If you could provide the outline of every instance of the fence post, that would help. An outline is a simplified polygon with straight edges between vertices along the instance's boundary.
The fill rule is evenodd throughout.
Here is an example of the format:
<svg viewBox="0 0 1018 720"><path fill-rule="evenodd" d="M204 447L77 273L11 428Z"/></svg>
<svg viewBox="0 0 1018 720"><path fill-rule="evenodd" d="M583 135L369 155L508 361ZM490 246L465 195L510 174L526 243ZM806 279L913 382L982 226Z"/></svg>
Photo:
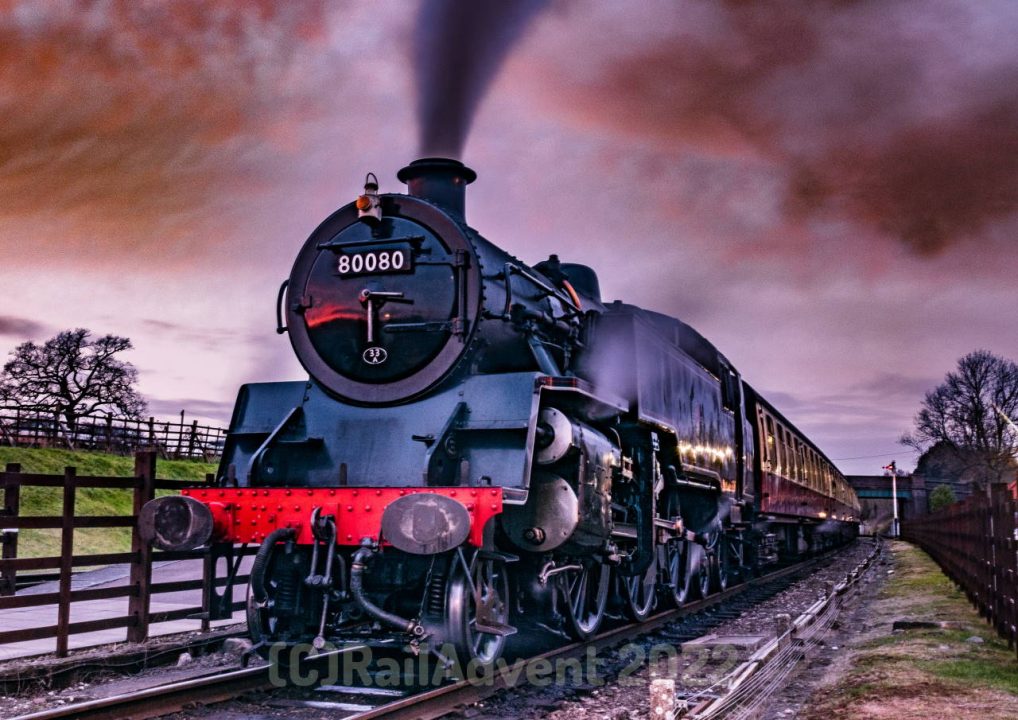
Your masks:
<svg viewBox="0 0 1018 720"><path fill-rule="evenodd" d="M10 463L5 466L8 476L4 485L4 502L2 513L4 517L18 517L20 508L20 483L11 479L8 475L21 472L21 466L17 463ZM2 560L17 559L18 529L4 529L2 543ZM16 591L16 569L0 571L0 595L14 595Z"/></svg>
<svg viewBox="0 0 1018 720"><path fill-rule="evenodd" d="M185 426L184 424L185 420L185 411L181 409L180 416L180 422L178 427L179 429L177 435L176 449L174 457L178 459L180 458L183 450Z"/></svg>
<svg viewBox="0 0 1018 720"><path fill-rule="evenodd" d="M68 649L71 595L71 585L73 565L73 546L76 488L76 467L66 467L64 474L62 519L61 532L61 556L58 601L57 636L56 653L58 657L66 657Z"/></svg>
<svg viewBox="0 0 1018 720"><path fill-rule="evenodd" d="M135 454L135 475L138 483L135 487L133 509L135 520L132 532L132 552L134 556L130 570L130 582L135 592L129 597L128 612L134 619L133 625L128 626L127 641L134 643L145 642L148 638L152 557L151 546L141 538L137 520L145 503L154 498L154 482L156 474L156 452L153 450L139 451Z"/></svg>
<svg viewBox="0 0 1018 720"><path fill-rule="evenodd" d="M191 425L191 428L189 436L187 451L187 458L192 458L198 430L198 421L194 420Z"/></svg>
<svg viewBox="0 0 1018 720"><path fill-rule="evenodd" d="M105 439L106 451L109 452L112 450L112 440L113 436L112 429L113 418L112 413L107 413L105 421Z"/></svg>

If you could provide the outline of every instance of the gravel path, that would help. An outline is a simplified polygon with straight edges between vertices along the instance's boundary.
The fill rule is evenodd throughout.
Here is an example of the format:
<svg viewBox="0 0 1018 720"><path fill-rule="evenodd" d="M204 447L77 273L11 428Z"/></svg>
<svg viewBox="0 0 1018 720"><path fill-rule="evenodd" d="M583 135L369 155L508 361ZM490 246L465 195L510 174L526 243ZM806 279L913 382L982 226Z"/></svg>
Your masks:
<svg viewBox="0 0 1018 720"><path fill-rule="evenodd" d="M694 692L711 686L746 658L755 648L743 649L731 644L717 648L683 652L677 645L688 636L680 624L650 636L639 647L627 646L618 653L629 662L602 687L588 686L551 688L534 697L501 698L466 715L477 720L633 720L649 717L649 681L656 677L677 678L679 691ZM829 586L838 583L873 551L870 540L862 540L836 556L826 565L809 577L798 581L773 597L752 607L738 616L724 621L709 632L720 637L762 635L769 639L775 635L775 615L786 614L793 619L822 597ZM792 705L798 706L805 698L794 699L794 694L780 699L783 703L774 716L766 713L762 717L782 717L781 712ZM788 687L802 684L802 679L793 679ZM635 663L638 656L655 662ZM869 590L865 590L857 598L864 598ZM794 711L783 717L792 717Z"/></svg>

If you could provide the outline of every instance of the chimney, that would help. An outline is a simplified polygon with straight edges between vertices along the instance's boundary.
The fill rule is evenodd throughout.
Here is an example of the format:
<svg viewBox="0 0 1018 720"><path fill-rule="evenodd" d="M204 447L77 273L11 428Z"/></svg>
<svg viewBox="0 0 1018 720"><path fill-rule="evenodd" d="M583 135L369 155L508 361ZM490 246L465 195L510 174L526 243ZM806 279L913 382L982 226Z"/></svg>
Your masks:
<svg viewBox="0 0 1018 720"><path fill-rule="evenodd" d="M397 173L398 179L407 184L409 195L432 202L465 219L465 190L467 185L476 179L476 173L458 160L444 158L424 158L413 161Z"/></svg>

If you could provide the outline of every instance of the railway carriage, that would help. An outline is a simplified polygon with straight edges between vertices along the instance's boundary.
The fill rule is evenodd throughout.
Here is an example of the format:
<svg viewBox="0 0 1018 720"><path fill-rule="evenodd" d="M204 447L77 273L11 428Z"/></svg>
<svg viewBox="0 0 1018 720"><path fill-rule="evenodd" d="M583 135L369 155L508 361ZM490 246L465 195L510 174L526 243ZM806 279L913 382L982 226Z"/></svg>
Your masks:
<svg viewBox="0 0 1018 720"><path fill-rule="evenodd" d="M826 457L744 381L735 367L705 338L678 319L620 302L603 303L595 271L552 256L531 268L484 238L465 221L465 188L477 176L458 161L425 158L399 172L409 192L380 195L375 177L369 174L363 194L322 222L300 250L290 276L280 289L277 321L310 377L304 382L252 384L240 389L216 484L153 500L144 509L140 525L157 546L172 549L209 545L213 554L229 555L236 542L259 545L250 577L248 622L256 647L353 639L380 645L457 654L460 662L492 663L516 632L546 627L583 640L598 630L613 594L630 620L644 620L658 603L682 604L772 563L809 553L855 534L859 503Z"/></svg>

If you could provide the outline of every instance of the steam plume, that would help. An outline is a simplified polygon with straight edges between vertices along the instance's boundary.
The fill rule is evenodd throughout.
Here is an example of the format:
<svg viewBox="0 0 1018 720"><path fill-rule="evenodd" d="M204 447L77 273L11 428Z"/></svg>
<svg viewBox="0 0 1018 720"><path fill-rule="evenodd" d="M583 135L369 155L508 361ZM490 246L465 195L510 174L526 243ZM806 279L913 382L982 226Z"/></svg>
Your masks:
<svg viewBox="0 0 1018 720"><path fill-rule="evenodd" d="M523 34L533 16L547 4L547 0L426 0L421 6L414 43L413 59L416 70L421 154L460 157L475 111L487 88L512 46Z"/></svg>

